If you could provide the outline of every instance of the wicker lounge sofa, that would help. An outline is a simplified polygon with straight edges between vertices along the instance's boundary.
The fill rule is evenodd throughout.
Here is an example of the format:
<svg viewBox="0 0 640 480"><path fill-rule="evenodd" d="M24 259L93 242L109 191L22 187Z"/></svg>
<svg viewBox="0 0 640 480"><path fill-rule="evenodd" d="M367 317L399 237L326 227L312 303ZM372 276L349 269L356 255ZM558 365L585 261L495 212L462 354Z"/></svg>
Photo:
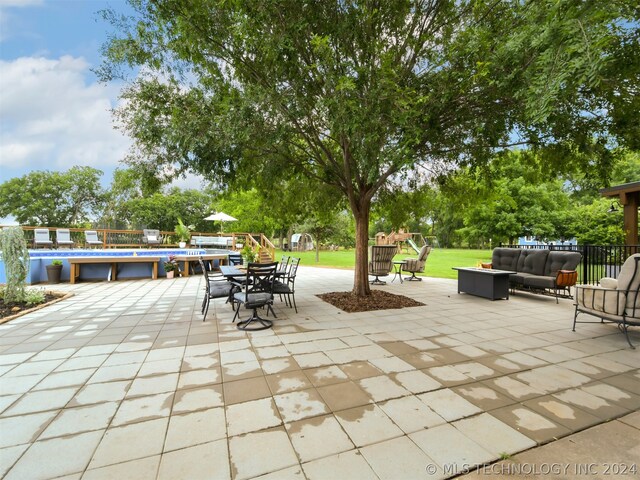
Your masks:
<svg viewBox="0 0 640 480"><path fill-rule="evenodd" d="M515 274L510 275L509 280L511 289L523 289L538 293L544 293L548 291L553 291L557 303L559 295L566 295L571 298L571 287L577 283L577 268L580 263L582 256L579 252L539 249L494 248L492 255L491 268L502 270L515 271Z"/></svg>

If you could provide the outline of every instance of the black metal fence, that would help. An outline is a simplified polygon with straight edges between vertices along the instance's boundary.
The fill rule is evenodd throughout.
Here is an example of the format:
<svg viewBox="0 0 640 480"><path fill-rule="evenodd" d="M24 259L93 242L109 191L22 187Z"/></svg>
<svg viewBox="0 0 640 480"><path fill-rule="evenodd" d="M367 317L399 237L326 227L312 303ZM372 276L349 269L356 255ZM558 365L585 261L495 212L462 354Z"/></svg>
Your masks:
<svg viewBox="0 0 640 480"><path fill-rule="evenodd" d="M541 244L537 245L502 245L505 247L513 248L536 249L543 249L567 251L579 251L582 255L582 259L579 271L579 277L578 282L584 284L597 284L602 277L606 277L617 278L618 274L623 263L630 255L640 252L640 245L550 245Z"/></svg>

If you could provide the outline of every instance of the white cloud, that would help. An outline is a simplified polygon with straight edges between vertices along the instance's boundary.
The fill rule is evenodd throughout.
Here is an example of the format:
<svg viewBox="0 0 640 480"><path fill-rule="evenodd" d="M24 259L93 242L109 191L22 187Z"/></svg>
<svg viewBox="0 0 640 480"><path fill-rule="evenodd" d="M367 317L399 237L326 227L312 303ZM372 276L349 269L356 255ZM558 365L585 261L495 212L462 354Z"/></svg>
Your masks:
<svg viewBox="0 0 640 480"><path fill-rule="evenodd" d="M10 61L0 61L0 140L0 164L4 177L22 176L25 171L41 169L65 170L75 165L86 165L110 172L124 156L132 141L114 129L110 110L113 106L118 92L118 85L88 84L89 64L82 58L64 56L58 59L23 57Z"/></svg>

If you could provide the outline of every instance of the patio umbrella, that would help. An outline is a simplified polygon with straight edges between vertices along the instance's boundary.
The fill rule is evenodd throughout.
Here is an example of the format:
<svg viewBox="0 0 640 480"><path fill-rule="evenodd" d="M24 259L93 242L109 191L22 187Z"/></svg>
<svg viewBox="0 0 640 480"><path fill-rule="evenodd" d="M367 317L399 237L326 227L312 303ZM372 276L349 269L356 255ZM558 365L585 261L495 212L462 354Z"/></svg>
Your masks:
<svg viewBox="0 0 640 480"><path fill-rule="evenodd" d="M228 221L237 221L237 219L227 214L222 212L218 212L211 215L205 218L205 220L215 221L219 221L223 222ZM223 224L221 224L221 233L223 229Z"/></svg>

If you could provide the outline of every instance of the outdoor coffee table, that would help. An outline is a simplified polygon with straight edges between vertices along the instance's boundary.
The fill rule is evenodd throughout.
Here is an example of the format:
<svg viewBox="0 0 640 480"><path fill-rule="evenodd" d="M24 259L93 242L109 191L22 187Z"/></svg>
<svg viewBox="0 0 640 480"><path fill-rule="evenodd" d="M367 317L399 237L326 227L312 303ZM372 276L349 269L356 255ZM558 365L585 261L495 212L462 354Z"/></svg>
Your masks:
<svg viewBox="0 0 640 480"><path fill-rule="evenodd" d="M394 269L394 276L391 282L395 281L396 277L400 278L401 285L403 282L402 275L402 271L403 267L407 264L406 260L400 260L396 261L393 261Z"/></svg>
<svg viewBox="0 0 640 480"><path fill-rule="evenodd" d="M458 271L458 293L462 292L481 297L493 300L504 298L509 299L509 275L518 273L514 271L510 271L489 269L466 267L453 267L453 269Z"/></svg>

